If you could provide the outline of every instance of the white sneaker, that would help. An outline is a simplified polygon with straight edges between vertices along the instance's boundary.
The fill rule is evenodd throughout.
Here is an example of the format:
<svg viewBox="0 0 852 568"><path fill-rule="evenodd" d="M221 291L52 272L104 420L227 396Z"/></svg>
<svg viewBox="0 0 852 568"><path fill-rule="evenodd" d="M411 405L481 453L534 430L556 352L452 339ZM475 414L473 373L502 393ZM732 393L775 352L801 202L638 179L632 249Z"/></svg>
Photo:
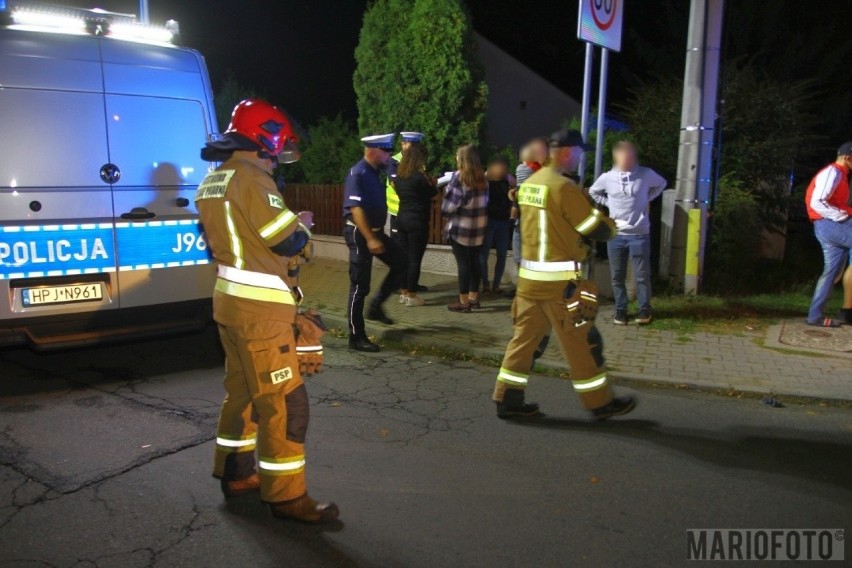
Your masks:
<svg viewBox="0 0 852 568"><path fill-rule="evenodd" d="M425 300L418 296L410 296L405 298L405 304L409 307L422 306L425 304Z"/></svg>
<svg viewBox="0 0 852 568"><path fill-rule="evenodd" d="M403 295L400 295L399 298L399 303L402 304L407 304L407 296Z"/></svg>

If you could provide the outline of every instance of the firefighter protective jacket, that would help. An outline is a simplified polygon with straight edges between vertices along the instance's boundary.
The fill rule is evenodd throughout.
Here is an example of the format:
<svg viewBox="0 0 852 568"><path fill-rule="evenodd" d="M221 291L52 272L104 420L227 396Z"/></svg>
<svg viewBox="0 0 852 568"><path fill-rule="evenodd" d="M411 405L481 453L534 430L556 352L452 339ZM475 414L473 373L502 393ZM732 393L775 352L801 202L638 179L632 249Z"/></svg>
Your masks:
<svg viewBox="0 0 852 568"><path fill-rule="evenodd" d="M222 325L240 325L253 321L277 321L294 322L296 313L296 301L292 291L297 284L288 274L288 259L272 249L281 246L297 230L310 234L295 214L287 208L273 180L260 164L260 159L251 153L237 153L208 175L197 190L195 199L208 242L218 266L218 273L213 300L215 320Z"/></svg>
<svg viewBox="0 0 852 568"><path fill-rule="evenodd" d="M553 166L545 166L526 180L519 188L517 196L523 222L521 226L521 261L517 294L530 299L538 300L561 298L568 282L579 278L580 264L589 256L590 248L586 240L609 240L616 235L615 223L598 210L575 182L565 177Z"/></svg>

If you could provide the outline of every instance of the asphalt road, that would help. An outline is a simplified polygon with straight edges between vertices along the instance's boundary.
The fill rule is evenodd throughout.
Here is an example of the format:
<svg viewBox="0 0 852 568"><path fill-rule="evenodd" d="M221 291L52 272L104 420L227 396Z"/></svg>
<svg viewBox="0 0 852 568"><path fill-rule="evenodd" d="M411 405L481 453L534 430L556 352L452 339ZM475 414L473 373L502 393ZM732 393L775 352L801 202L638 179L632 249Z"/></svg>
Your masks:
<svg viewBox="0 0 852 568"><path fill-rule="evenodd" d="M495 371L465 362L444 362L397 352L367 355L349 353L341 340L327 340L327 371L308 382L313 404L308 453L309 488L313 496L338 502L343 522L325 529L273 519L254 496L225 501L210 473L215 422L221 397L221 356L213 333L158 341L42 355L22 349L0 351L0 565L7 567L198 567L379 566L383 567L504 566L684 566L688 528L852 528L852 411L804 404L772 409L754 400L668 390L641 389L639 408L629 417L604 423L590 423L565 382L548 378L533 379L529 398L541 402L548 417L531 423L498 422L489 398Z"/></svg>

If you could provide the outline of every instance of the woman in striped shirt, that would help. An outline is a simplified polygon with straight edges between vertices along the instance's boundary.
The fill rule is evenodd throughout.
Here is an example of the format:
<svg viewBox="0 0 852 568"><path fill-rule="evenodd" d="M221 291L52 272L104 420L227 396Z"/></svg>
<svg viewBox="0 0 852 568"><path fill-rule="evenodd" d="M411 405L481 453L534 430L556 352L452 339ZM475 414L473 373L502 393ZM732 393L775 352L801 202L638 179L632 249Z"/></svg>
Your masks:
<svg viewBox="0 0 852 568"><path fill-rule="evenodd" d="M488 186L477 149L474 145L466 145L459 148L456 155L458 170L452 177L446 189L442 206L442 214L448 220L445 230L445 237L449 239L458 268L459 290L459 301L448 306L449 311L468 313L474 308L480 308L478 296L482 275L480 255L488 220Z"/></svg>

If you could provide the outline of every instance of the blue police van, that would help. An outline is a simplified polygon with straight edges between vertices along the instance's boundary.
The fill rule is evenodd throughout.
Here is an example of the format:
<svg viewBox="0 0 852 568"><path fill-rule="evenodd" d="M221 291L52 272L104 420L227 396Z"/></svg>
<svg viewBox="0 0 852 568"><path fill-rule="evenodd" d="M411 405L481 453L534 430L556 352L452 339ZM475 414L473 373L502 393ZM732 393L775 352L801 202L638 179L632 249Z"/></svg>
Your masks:
<svg viewBox="0 0 852 568"><path fill-rule="evenodd" d="M200 328L208 322L214 271L193 200L194 191L211 166L200 159L199 150L217 131L211 86L203 57L196 51L173 44L178 25L145 26L132 16L95 10L77 10L0 0L0 114L3 134L0 138L0 345L28 344L37 349L86 345L118 338Z"/></svg>

